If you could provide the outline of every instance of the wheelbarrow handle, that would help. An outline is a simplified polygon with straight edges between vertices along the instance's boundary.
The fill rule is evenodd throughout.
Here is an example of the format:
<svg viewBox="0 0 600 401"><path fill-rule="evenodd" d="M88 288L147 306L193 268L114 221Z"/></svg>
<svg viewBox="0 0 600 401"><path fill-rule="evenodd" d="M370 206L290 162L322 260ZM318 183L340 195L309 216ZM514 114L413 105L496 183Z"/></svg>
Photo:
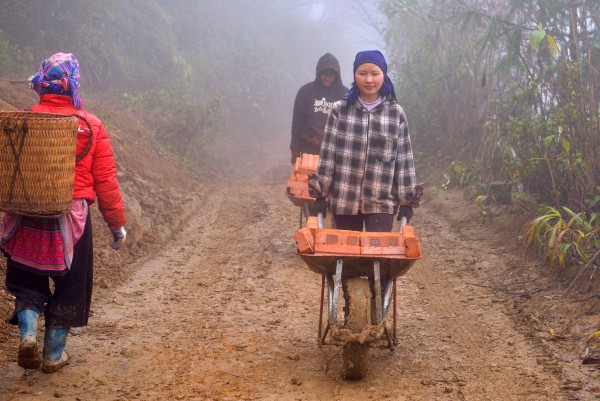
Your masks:
<svg viewBox="0 0 600 401"><path fill-rule="evenodd" d="M398 230L402 231L402 227L403 227L407 225L407 221L406 217L402 216L404 217L401 217L400 222L400 229Z"/></svg>

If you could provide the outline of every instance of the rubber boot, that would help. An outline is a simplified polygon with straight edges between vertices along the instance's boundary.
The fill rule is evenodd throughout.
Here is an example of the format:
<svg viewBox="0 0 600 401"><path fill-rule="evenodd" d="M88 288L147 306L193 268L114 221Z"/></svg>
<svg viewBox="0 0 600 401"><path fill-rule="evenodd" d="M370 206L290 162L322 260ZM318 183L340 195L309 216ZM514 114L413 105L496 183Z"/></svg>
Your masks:
<svg viewBox="0 0 600 401"><path fill-rule="evenodd" d="M55 372L64 366L68 364L68 354L64 351L66 344L67 336L69 332L69 328L46 328L44 343L43 361L42 370L47 373Z"/></svg>
<svg viewBox="0 0 600 401"><path fill-rule="evenodd" d="M18 353L18 365L26 369L38 369L41 363L41 359L38 351L37 338L37 325L39 314L35 311L28 308L17 313L20 337L20 341Z"/></svg>

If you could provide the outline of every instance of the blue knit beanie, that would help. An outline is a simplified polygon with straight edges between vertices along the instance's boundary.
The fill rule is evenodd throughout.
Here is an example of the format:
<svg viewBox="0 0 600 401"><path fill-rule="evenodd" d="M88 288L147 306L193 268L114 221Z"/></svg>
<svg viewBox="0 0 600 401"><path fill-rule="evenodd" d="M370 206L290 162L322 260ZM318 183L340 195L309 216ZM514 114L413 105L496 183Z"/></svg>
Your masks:
<svg viewBox="0 0 600 401"><path fill-rule="evenodd" d="M353 69L355 73L359 66L366 63L371 63L377 65L382 71L387 76L387 64L385 59L383 55L380 51L376 50L368 50L357 53L354 60Z"/></svg>
<svg viewBox="0 0 600 401"><path fill-rule="evenodd" d="M384 82L379 92L380 96L390 97L395 100L396 98L395 89L393 84L387 73L387 63L383 54L377 50L366 50L356 54L353 66L353 72L355 73L359 66L366 63L371 63L377 65L382 71L384 75ZM348 93L346 99L346 109L358 99L359 92L355 82L353 82L351 88Z"/></svg>

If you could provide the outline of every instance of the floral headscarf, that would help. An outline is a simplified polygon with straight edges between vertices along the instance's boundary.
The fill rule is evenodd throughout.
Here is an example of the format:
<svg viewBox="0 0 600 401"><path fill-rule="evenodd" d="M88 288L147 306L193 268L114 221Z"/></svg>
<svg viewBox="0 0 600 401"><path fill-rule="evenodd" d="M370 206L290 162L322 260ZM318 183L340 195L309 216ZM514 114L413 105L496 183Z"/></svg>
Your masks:
<svg viewBox="0 0 600 401"><path fill-rule="evenodd" d="M50 94L67 95L71 96L73 106L78 109L82 109L82 104L79 94L79 83L80 77L78 60L70 53L56 53L49 58L43 61L37 74L32 79L31 83L32 87L39 95L46 94Z"/></svg>

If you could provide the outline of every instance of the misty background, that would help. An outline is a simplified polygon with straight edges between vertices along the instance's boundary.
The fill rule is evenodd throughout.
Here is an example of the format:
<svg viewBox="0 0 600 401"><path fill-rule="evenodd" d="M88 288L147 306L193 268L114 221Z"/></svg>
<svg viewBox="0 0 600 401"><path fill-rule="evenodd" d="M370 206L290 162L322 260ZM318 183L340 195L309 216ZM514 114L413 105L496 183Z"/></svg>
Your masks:
<svg viewBox="0 0 600 401"><path fill-rule="evenodd" d="M371 22L383 20L375 3L365 6L358 1L236 0L214 1L190 0L104 0L95 2L66 0L1 0L0 5L0 79L24 79L36 72L42 60L57 52L71 52L79 59L81 74L81 93L84 98L101 94L138 111L160 116L156 134L174 151L192 159L189 149L211 153L213 157L239 157L240 152L259 151L265 142L277 141L282 152L287 152L285 141L289 142L293 101L300 86L315 79L315 67L320 56L329 51L339 58L344 83L349 86L352 80L352 62L357 51L384 47L383 40Z"/></svg>

